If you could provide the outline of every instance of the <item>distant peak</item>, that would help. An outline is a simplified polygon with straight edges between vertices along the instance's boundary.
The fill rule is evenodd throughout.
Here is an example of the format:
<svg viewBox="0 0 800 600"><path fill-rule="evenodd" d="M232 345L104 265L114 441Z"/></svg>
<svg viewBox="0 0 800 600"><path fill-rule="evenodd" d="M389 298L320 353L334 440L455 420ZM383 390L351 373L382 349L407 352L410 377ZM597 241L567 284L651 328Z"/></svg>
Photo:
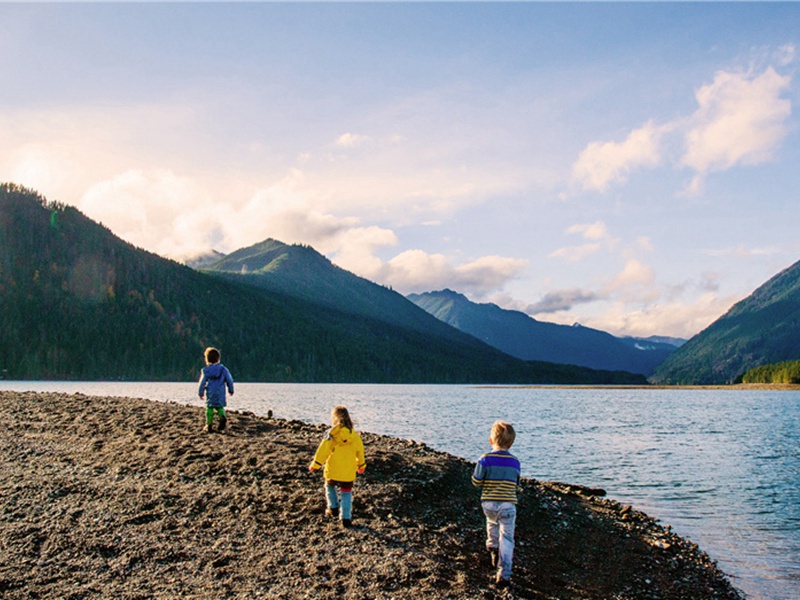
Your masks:
<svg viewBox="0 0 800 600"><path fill-rule="evenodd" d="M428 292L429 295L434 296L439 296L458 299L463 300L468 300L465 295L455 291L448 288L441 289L443 290L432 292Z"/></svg>

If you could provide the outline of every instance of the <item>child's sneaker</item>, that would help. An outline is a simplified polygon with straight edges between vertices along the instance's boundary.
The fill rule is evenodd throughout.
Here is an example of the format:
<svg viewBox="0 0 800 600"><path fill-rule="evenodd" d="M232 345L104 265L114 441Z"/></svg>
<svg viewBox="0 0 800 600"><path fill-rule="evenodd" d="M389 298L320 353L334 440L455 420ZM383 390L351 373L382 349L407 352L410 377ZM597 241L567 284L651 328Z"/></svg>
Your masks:
<svg viewBox="0 0 800 600"><path fill-rule="evenodd" d="M346 528L350 528L352 527L352 523L351 519L342 519L341 521L342 527Z"/></svg>
<svg viewBox="0 0 800 600"><path fill-rule="evenodd" d="M221 432L225 429L227 424L227 420L225 417L221 417L219 423L217 431Z"/></svg>
<svg viewBox="0 0 800 600"><path fill-rule="evenodd" d="M510 580L502 577L502 573L498 571L495 581L496 587L501 588L506 588L510 587Z"/></svg>
<svg viewBox="0 0 800 600"><path fill-rule="evenodd" d="M339 514L339 509L338 507L336 508L330 508L326 509L325 513L326 515L334 518L338 518Z"/></svg>
<svg viewBox="0 0 800 600"><path fill-rule="evenodd" d="M207 433L211 433L213 432L212 425L210 424L206 424L204 428L204 432Z"/></svg>

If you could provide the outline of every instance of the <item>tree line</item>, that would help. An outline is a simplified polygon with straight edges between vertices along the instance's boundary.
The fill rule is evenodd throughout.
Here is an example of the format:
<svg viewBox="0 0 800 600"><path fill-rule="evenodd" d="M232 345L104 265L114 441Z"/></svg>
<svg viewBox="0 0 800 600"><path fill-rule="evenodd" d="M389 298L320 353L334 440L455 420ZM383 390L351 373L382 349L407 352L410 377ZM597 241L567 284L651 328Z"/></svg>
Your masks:
<svg viewBox="0 0 800 600"><path fill-rule="evenodd" d="M359 317L302 300L195 270L127 244L74 208L46 200L31 190L5 183L0 186L0 360L0 370L9 379L65 379L186 380L196 378L202 365L202 350L207 346L218 346L237 380L275 382L476 383L642 383L641 379L626 373L611 373L561 365L525 363L487 347L483 349L385 323L377 319Z"/></svg>

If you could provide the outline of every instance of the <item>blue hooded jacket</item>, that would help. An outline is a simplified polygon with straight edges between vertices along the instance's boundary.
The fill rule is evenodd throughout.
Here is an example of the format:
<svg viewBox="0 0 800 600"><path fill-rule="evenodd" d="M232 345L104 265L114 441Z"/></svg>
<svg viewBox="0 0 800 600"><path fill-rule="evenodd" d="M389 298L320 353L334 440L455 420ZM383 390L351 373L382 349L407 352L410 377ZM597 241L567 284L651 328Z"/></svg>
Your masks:
<svg viewBox="0 0 800 600"><path fill-rule="evenodd" d="M200 397L206 396L206 406L212 408L226 407L226 397L225 390L226 386L230 394L234 393L233 379L228 369L220 363L217 363L207 366L202 369L200 381L199 393Z"/></svg>

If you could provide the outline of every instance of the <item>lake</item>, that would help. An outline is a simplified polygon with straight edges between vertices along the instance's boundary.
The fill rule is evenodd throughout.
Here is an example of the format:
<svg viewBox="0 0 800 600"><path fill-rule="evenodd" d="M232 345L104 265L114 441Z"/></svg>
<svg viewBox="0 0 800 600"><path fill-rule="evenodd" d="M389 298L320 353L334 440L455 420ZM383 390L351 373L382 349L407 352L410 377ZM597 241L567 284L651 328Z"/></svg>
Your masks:
<svg viewBox="0 0 800 600"><path fill-rule="evenodd" d="M488 430L496 419L514 423L518 438L512 450L521 460L525 477L604 488L612 499L635 506L701 546L731 577L733 584L753 600L787 600L800 598L800 392L703 389L507 388L496 386L261 384L238 384L228 408L264 415L271 409L276 417L326 424L333 405L347 404L358 429L423 442L434 448L472 460L488 449ZM79 392L91 395L132 396L201 406L194 383L22 382L0 381L0 390Z"/></svg>

